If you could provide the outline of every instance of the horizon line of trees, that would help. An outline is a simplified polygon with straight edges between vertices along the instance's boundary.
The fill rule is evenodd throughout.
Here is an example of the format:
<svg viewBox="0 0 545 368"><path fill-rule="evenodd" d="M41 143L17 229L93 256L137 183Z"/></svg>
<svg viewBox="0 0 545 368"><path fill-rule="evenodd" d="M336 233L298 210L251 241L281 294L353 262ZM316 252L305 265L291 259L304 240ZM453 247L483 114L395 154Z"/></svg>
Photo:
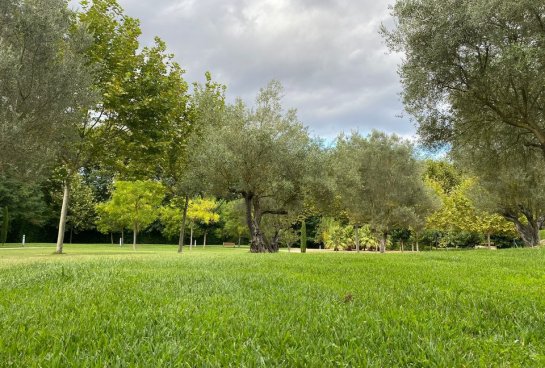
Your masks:
<svg viewBox="0 0 545 368"><path fill-rule="evenodd" d="M94 228L105 233L132 231L134 248L140 232L156 224L168 238L178 237L178 250L182 252L188 233L191 245L196 231L202 231L205 245L208 231L223 218L219 236L248 238L251 252L270 252L299 243L304 250L307 243L307 219L317 219L313 239L329 248L386 251L393 242L419 250L419 243L432 234L436 248L481 243L484 236L489 247L493 237L519 238L527 246L539 245L539 231L545 220L545 178L542 168L544 157L534 143L519 144L505 127L487 115L478 115L473 100L451 91L452 100L438 100L445 95L429 96L429 83L420 86L422 72L436 65L419 43L413 43L413 23L423 22L401 3L392 9L400 21L396 31L382 30L393 48L422 52L422 59L408 59L402 68L406 88L405 98L409 111L422 113L420 130L429 142L451 144L450 161L425 161L418 158L413 143L375 130L365 137L356 132L339 136L331 147L311 136L294 111L282 108L282 85L274 80L260 90L252 107L240 100L227 104L225 86L212 80L210 73L205 73L205 84L188 84L183 77L184 71L159 37L151 47L141 47L138 40L141 33L138 20L125 15L115 0L82 1L81 11L70 10L64 0L6 0L0 7L0 152L0 190L1 242L5 242L12 220L44 225L58 212L57 254L63 252L66 233ZM494 130L466 135L446 130L465 130L484 121ZM438 121L441 106L455 106L458 110ZM421 109L435 96L435 115ZM482 92L467 87L471 96Z"/></svg>

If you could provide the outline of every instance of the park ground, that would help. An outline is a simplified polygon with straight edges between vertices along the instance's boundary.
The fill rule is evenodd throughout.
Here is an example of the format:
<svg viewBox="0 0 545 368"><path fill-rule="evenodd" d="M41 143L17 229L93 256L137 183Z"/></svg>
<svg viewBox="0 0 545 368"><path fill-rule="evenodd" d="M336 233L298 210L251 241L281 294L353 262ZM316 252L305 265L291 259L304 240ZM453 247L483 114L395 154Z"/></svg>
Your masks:
<svg viewBox="0 0 545 368"><path fill-rule="evenodd" d="M135 252L128 246L90 245L66 245L65 255L53 255L54 245L32 244L23 249L0 249L0 366L42 367L213 366L348 366L533 367L545 367L545 249L447 251L395 254L317 252L305 254L281 252L277 254L250 254L247 248L206 247L177 254L175 246L144 245Z"/></svg>

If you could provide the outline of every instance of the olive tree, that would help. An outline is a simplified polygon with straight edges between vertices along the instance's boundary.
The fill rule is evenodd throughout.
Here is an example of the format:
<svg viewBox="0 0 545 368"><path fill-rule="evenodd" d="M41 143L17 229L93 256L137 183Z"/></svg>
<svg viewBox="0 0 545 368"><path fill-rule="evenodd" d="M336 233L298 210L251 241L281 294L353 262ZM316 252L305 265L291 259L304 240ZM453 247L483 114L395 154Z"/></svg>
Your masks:
<svg viewBox="0 0 545 368"><path fill-rule="evenodd" d="M393 229L403 227L408 228L432 207L433 202L429 191L424 184L421 173L421 164L415 157L413 147L410 143L394 135L390 136L380 132L374 131L367 138L355 133L350 136L341 136L337 140L331 162L336 185L335 189L341 205L352 223L358 225L369 224L381 234L381 252L385 251L388 235ZM355 234L359 234L357 227Z"/></svg>
<svg viewBox="0 0 545 368"><path fill-rule="evenodd" d="M250 247L252 252L278 252L278 242L273 239L266 239L261 228L263 216L287 214L290 209L302 201L304 184L307 170L306 164L311 143L307 130L298 120L294 109L284 112L281 105L282 86L278 83L273 81L258 94L255 108L250 108L239 100L234 104L225 108L222 125L208 130L205 135L201 146L197 148L200 153L196 159L195 167L201 168L210 191L219 197L244 199L247 225L250 233Z"/></svg>
<svg viewBox="0 0 545 368"><path fill-rule="evenodd" d="M93 100L94 95L92 87L91 70L88 66L83 50L91 42L86 30L74 21L75 13L68 9L66 1L62 0L41 1L37 0L3 0L0 4L0 174L23 178L27 181L36 181L42 171L52 164L56 155L63 149L61 144L74 138L74 124L84 120L86 109Z"/></svg>
<svg viewBox="0 0 545 368"><path fill-rule="evenodd" d="M529 147L513 148L509 149L500 145L493 139L475 139L471 141L470 149L454 149L452 155L459 163L478 178L478 185L469 194L478 208L502 215L507 220L513 223L519 235L527 246L535 246L539 244L539 230L545 222L545 173L543 169L545 165L545 160L540 152ZM487 223L483 223L483 229L487 227Z"/></svg>
<svg viewBox="0 0 545 368"><path fill-rule="evenodd" d="M448 1L424 0L397 0L391 12L397 23L391 31L383 27L383 33L392 50L403 53L404 57L400 70L401 79L404 86L403 98L406 108L417 120L421 137L432 145L450 144L463 145L466 140L476 136L493 136L499 145L513 144L517 147L534 147L545 154L545 95L542 88L545 83L545 5L542 1L528 0L509 1L505 0L470 0ZM517 136L518 140L509 140L510 136Z"/></svg>

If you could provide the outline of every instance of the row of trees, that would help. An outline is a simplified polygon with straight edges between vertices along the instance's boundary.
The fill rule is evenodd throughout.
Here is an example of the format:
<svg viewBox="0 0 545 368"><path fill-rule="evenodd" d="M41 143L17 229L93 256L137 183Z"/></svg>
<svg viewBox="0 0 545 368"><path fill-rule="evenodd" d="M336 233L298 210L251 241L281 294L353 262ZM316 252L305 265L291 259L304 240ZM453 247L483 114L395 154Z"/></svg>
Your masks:
<svg viewBox="0 0 545 368"><path fill-rule="evenodd" d="M218 212L227 211L232 221L226 226L242 237L246 228L252 252L277 252L281 243L291 246L300 238L302 249L306 246L306 218L322 217L318 239L332 248L374 248L384 252L392 235L403 243L413 236L415 248L426 231L441 230L443 244L455 243L453 234L468 232L485 234L490 245L490 235L518 233L525 243L532 246L539 242L539 230L544 220L542 156L535 148L540 142L526 139L539 130L502 131L514 127L496 118L506 113L498 102L479 114L474 101L500 98L480 89L498 70L483 71L470 69L504 57L484 34L476 50L468 47L476 40L452 39L453 45L440 45L441 40L426 34L438 49L421 44L422 33L440 27L422 13L453 10L437 3L402 1L392 9L399 21L397 29L383 31L393 48L408 52L402 71L407 109L418 117L422 135L429 144L450 143L452 160L461 171L454 174L454 165L421 161L412 142L376 131L365 137L357 133L342 135L330 147L311 137L294 110L285 110L281 105L282 86L275 80L259 92L253 106L238 100L231 104L225 101L225 87L213 81L207 72L205 84L194 84L192 90L183 78L183 71L158 37L152 47L141 47L137 41L141 31L137 20L126 16L114 0L83 1L81 12L70 11L64 1L8 0L1 4L0 43L1 115L2 128L0 170L0 204L5 225L13 215L23 217L40 210L25 211L45 186L52 203L59 202L57 253L62 253L67 221L80 228L94 223L104 233L132 229L135 245L138 233L155 221L160 221L167 236L178 236L179 252L183 250L188 225L192 234L195 221L206 224L218 220ZM453 49L462 54L462 64L449 56ZM473 126L486 123L490 128L477 132Z"/></svg>

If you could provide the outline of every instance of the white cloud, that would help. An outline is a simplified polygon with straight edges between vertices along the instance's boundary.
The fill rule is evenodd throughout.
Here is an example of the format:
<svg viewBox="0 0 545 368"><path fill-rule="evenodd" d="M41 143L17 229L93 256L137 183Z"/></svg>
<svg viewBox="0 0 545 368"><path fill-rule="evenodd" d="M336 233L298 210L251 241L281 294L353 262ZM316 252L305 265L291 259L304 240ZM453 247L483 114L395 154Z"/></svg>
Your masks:
<svg viewBox="0 0 545 368"><path fill-rule="evenodd" d="M407 118L399 119L403 109L399 99L400 86L396 71L400 56L389 54L378 32L381 22L389 22L388 1L310 0L241 0L233 1L211 0L118 0L128 15L139 18L144 32L143 41L150 42L155 34L163 38L187 73L186 77L189 81L202 80L205 71L211 71L215 79L227 85L229 97L239 96L251 103L259 89L272 79L279 79L285 86L285 106L298 108L300 119L315 133L330 138L340 131L358 130L364 134L374 128L409 136L414 134L414 128Z"/></svg>

